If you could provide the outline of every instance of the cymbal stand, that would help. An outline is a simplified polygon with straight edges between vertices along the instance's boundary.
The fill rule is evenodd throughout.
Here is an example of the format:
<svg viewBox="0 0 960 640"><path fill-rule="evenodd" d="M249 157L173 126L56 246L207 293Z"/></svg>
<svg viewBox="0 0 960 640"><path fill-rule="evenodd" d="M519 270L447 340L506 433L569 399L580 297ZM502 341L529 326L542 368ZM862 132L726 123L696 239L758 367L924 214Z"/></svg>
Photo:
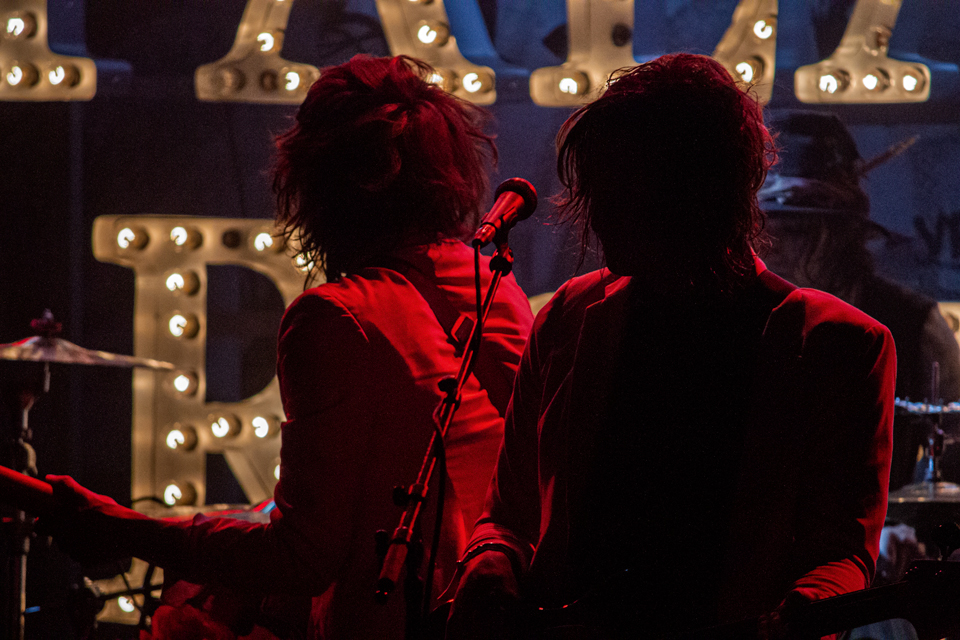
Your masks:
<svg viewBox="0 0 960 640"><path fill-rule="evenodd" d="M10 556L8 560L9 591L3 618L3 636L16 640L24 640L24 622L25 624L27 559L34 520L23 511L18 510L13 514L10 526ZM37 477L36 454L31 444L32 431L29 425L29 412L41 395L49 391L50 383L49 363L43 362L39 385L26 384L12 389L12 398L7 399L12 402L17 425L12 429L9 467L31 477Z"/></svg>
<svg viewBox="0 0 960 640"><path fill-rule="evenodd" d="M929 484L932 492L936 492L938 485L942 483L941 461L945 444L945 434L941 427L942 413L934 413L930 419L930 430L927 449L928 463L923 482ZM931 366L931 397L930 402L942 404L940 397L940 378L939 363L935 361Z"/></svg>

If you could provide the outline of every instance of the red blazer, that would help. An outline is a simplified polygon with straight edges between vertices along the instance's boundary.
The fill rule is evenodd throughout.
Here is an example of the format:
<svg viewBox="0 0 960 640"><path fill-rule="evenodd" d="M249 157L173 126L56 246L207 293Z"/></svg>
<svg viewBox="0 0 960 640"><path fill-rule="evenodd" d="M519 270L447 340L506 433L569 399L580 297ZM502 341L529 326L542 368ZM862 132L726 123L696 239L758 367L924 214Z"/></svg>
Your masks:
<svg viewBox="0 0 960 640"><path fill-rule="evenodd" d="M275 490L276 508L268 525L221 519L197 519L191 524L159 522L129 511L126 524L135 555L155 562L177 577L199 583L213 583L249 593L312 596L309 638L331 639L403 638L404 598L399 588L386 607L373 603L379 566L374 547L374 531L395 529L401 510L391 503L391 488L414 481L433 430L433 413L441 398L437 381L457 373L460 361L427 303L404 277L390 269L368 268L358 274L308 290L290 305L281 324L277 368L287 421L282 426L281 475ZM451 579L455 563L481 510L502 437L503 418L472 375L446 439L448 486L443 537L434 585L437 594ZM533 320L528 301L512 277L503 279L485 328L483 346L501 366L500 375L511 381ZM439 286L459 312L476 317L472 250L457 240L401 251L397 256L408 261ZM424 509L424 536L430 538L432 509ZM484 288L491 282L487 257L481 262Z"/></svg>
<svg viewBox="0 0 960 640"><path fill-rule="evenodd" d="M887 328L829 294L794 287L766 271L760 275L761 285L782 295L782 302L771 311L762 335L755 386L752 391L741 474L737 482L730 536L721 570L718 622L772 611L791 588L817 599L866 587L872 578L885 511L890 459L895 373L894 345ZM554 606L568 569L567 546L570 521L578 517L568 503L571 452L577 452L583 435L596 428L613 382L612 376L627 314L630 281L601 270L566 283L538 316L519 370L506 423L505 438L485 510L469 546L495 541L514 546L526 567L523 581L528 597Z"/></svg>

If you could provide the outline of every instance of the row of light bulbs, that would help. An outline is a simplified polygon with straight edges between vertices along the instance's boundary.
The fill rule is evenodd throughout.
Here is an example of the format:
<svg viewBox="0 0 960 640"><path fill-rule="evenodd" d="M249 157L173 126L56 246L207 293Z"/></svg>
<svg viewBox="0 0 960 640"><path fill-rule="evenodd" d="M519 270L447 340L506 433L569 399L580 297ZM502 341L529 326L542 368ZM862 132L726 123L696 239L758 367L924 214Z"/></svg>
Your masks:
<svg viewBox="0 0 960 640"><path fill-rule="evenodd" d="M832 95L841 94L851 88L855 87L858 83L869 92L880 93L892 87L901 88L908 93L920 93L925 87L925 75L918 69L908 68L896 77L886 70L881 68L875 68L858 78L843 69L836 69L826 70L819 75L818 89L823 93Z"/></svg>
<svg viewBox="0 0 960 640"><path fill-rule="evenodd" d="M877 68L858 78L843 69L826 70L819 77L817 88L826 96L839 95L858 83L872 94L880 94L892 86L900 87L908 94L920 93L925 87L925 76L918 70L909 70L895 78L885 69ZM80 82L81 72L76 65L55 63L48 65L43 73L33 63L12 61L7 69L0 68L0 76L11 87L30 88L45 80L52 86L75 86ZM292 65L276 70L264 70L257 79L260 88L267 92L303 93L316 79L316 74L310 66ZM461 86L469 95L489 92L494 86L493 78L485 72L471 71L461 77L452 69L437 69L430 81L451 93ZM4 37L25 40L33 37L37 30L37 19L32 13L20 11L8 15L5 24ZM423 45L439 48L445 46L450 38L450 28L446 23L430 20L420 22L416 28L416 39ZM556 89L562 95L583 96L590 90L590 84L586 74L574 69L557 74ZM231 64L217 69L217 80L223 93L237 92L245 86L248 80L242 70ZM734 64L734 70L739 79L749 84L763 77L764 63L760 57L751 57ZM275 54L282 48L283 31L269 30L258 33L256 40L260 53ZM776 18L765 18L754 22L752 33L758 41L768 40L774 36L776 29Z"/></svg>
<svg viewBox="0 0 960 640"><path fill-rule="evenodd" d="M21 61L11 60L4 67L0 67L0 79L12 88L26 89L47 83L52 87L76 87L81 81L81 70L75 65L56 61L38 64L30 61ZM28 11L16 11L7 15L3 24L3 38L12 41L29 41L37 35L38 29L37 15Z"/></svg>
<svg viewBox="0 0 960 640"><path fill-rule="evenodd" d="M188 269L176 269L165 274L164 285L169 292L176 295L196 295L200 288L200 278L195 271ZM174 311L167 319L166 327L168 334L177 339L193 339L199 334L200 322L194 313ZM247 430L235 414L209 415L208 433L216 440L234 439ZM175 424L167 430L164 442L169 449L187 452L197 448L200 437L194 426ZM178 225L171 228L166 240L175 251L193 251L203 246L204 238L200 230L189 226ZM195 504L198 494L192 483L183 481L170 481L163 490L163 502L169 506L187 506ZM146 229L139 226L125 226L116 233L116 244L123 251L142 251L150 244L150 237ZM260 440L279 435L280 419L272 415L257 415L249 420L249 433ZM168 378L168 388L175 393L187 396L196 395L199 385L196 373L187 371L175 371ZM250 236L249 246L258 253L278 252L286 246L282 239L267 231L263 231ZM227 231L222 238L223 245L236 249L242 244L241 233ZM302 253L293 257L294 266L303 271L309 270L313 265ZM279 479L279 463L274 470L274 475Z"/></svg>

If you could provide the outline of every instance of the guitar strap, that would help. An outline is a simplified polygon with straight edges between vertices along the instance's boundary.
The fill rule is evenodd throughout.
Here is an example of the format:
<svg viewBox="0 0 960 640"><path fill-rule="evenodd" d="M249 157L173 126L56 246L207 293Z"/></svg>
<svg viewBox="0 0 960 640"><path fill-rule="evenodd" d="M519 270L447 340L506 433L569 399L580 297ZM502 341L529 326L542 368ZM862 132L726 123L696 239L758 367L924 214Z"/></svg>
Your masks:
<svg viewBox="0 0 960 640"><path fill-rule="evenodd" d="M476 322L470 317L460 313L440 288L411 263L396 257L381 257L375 265L398 273L409 281L428 305L447 336L447 341L454 346L456 357L462 357ZM480 348L474 362L473 373L481 386L487 393L492 403L503 418L512 392L512 386L509 380L499 372L499 368L487 349Z"/></svg>

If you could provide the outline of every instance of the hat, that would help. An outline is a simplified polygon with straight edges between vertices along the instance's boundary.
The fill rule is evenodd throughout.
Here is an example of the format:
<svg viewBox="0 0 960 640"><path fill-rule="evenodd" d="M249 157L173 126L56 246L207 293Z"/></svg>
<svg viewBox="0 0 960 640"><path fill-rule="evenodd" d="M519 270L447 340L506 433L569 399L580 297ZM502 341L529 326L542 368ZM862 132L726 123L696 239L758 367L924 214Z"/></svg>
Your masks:
<svg viewBox="0 0 960 640"><path fill-rule="evenodd" d="M758 193L761 208L772 217L783 214L842 215L858 218L887 234L886 229L869 220L869 197L860 184L860 180L868 171L900 154L915 142L915 138L899 143L871 160L865 160L860 156L851 133L836 115L822 112L790 110L776 113L768 120L768 126L776 137L781 159L769 172L765 183Z"/></svg>

